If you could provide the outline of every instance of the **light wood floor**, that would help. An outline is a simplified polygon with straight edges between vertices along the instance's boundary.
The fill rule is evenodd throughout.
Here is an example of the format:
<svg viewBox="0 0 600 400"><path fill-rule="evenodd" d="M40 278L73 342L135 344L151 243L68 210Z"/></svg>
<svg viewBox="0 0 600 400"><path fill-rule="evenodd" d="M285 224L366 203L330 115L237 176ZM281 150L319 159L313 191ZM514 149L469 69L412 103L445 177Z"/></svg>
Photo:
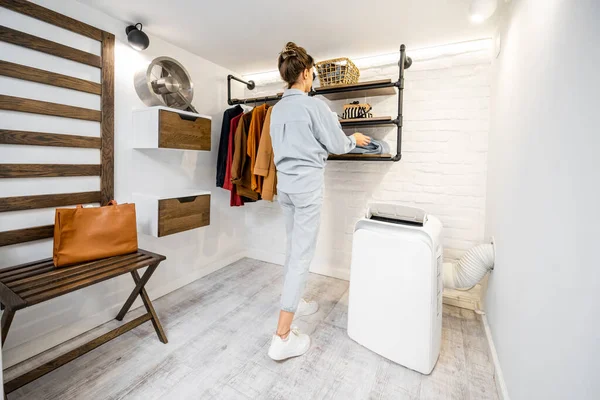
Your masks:
<svg viewBox="0 0 600 400"><path fill-rule="evenodd" d="M145 324L9 395L9 400L20 399L145 399L382 399L497 399L493 368L481 320L474 312L445 306L443 320L443 343L440 358L432 374L425 376L388 361L352 341L346 333L348 282L312 274L308 283L306 297L318 299L320 307L319 313L296 321L301 330L312 335L312 347L305 356L278 363L268 359L267 351L276 323L282 278L282 267L250 259L243 259L160 299L154 303L169 339L168 345L160 343L150 323ZM5 372L5 379L15 376L37 364L66 351L72 346L113 328L117 322L109 322L101 327L26 363L16 366ZM142 309L136 309L128 314L127 320L142 314Z"/></svg>

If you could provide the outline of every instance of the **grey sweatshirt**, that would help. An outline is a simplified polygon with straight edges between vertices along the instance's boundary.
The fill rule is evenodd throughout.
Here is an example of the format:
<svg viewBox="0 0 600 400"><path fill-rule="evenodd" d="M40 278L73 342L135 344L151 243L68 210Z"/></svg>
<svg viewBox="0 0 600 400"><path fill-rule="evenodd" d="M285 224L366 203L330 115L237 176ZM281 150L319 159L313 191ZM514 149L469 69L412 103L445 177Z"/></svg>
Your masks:
<svg viewBox="0 0 600 400"><path fill-rule="evenodd" d="M330 110L326 103L317 98L307 96L303 91L295 89L286 89L282 99L274 106L271 117L270 131L278 181L277 190L287 193L303 193L317 190L323 185L324 177L324 168L329 153L336 154L344 154L349 152L357 146L354 137L348 137L341 128L337 115Z"/></svg>

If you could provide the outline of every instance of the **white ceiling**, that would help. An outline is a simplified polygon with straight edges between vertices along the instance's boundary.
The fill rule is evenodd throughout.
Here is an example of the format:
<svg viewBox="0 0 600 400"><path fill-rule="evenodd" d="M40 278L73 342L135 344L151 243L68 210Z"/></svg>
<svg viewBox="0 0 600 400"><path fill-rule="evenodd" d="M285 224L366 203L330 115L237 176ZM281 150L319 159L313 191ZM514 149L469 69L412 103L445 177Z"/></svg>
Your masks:
<svg viewBox="0 0 600 400"><path fill-rule="evenodd" d="M410 49L477 39L492 36L493 27L491 22L480 25L473 25L468 19L469 0L244 0L104 0L78 0L117 18L132 23L142 22L146 31L173 44L239 73L251 73L275 70L278 54L287 41L294 41L308 50L317 60L335 57L359 57L396 52L402 42Z"/></svg>

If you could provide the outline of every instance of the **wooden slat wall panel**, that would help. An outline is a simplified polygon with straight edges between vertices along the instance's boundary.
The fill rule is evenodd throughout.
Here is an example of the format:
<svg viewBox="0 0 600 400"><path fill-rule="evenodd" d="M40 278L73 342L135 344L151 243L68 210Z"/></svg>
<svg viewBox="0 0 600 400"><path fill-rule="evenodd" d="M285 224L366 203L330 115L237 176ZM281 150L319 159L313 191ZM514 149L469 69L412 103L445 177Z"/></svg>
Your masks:
<svg viewBox="0 0 600 400"><path fill-rule="evenodd" d="M26 0L0 0L0 6L32 17L48 23L90 38L98 41L102 41L102 31L97 28L38 5Z"/></svg>
<svg viewBox="0 0 600 400"><path fill-rule="evenodd" d="M45 39L3 26L0 26L0 41L6 42L35 50L88 65L100 68L102 67L102 58L96 55L73 48Z"/></svg>
<svg viewBox="0 0 600 400"><path fill-rule="evenodd" d="M66 88L99 95L101 94L101 84L52 72L27 66L0 60L0 75L11 77L54 86Z"/></svg>
<svg viewBox="0 0 600 400"><path fill-rule="evenodd" d="M97 137L90 137L75 135L60 134L26 131L6 130L0 129L0 144L30 145L35 146L67 147L101 149L101 139Z"/></svg>
<svg viewBox="0 0 600 400"><path fill-rule="evenodd" d="M8 197L0 198L0 212L15 211L65 206L81 204L98 203L101 201L101 194L98 190L97 192L86 192L59 194L54 194L30 196Z"/></svg>
<svg viewBox="0 0 600 400"><path fill-rule="evenodd" d="M0 247L10 245L45 239L53 237L54 225L46 225L48 226L43 226L31 228L15 230L11 231L0 232Z"/></svg>
<svg viewBox="0 0 600 400"><path fill-rule="evenodd" d="M114 51L115 39L114 35L104 32L102 44L102 58L103 62L102 73L102 107L101 136L102 140L101 157L102 172L101 179L102 205L107 205L110 200L114 199Z"/></svg>
<svg viewBox="0 0 600 400"><path fill-rule="evenodd" d="M34 113L38 114L85 120L101 122L101 112L96 110L89 109L42 101L4 95L0 95L0 109L5 110Z"/></svg>
<svg viewBox="0 0 600 400"><path fill-rule="evenodd" d="M6 110L101 122L101 138L6 129L0 129L0 144L10 144L65 147L92 148L101 149L101 165L23 164L0 164L0 178L62 177L67 176L101 176L101 191L70 194L25 196L0 199L0 211L20 210L60 206L64 203L83 203L100 201L105 204L114 197L114 35L25 0L0 0L0 6L101 42L103 57L0 25L0 41L6 42L102 69L102 82L98 83L0 60L0 75L101 95L101 111L0 94L0 110ZM53 237L53 225L0 232L0 247Z"/></svg>
<svg viewBox="0 0 600 400"><path fill-rule="evenodd" d="M53 177L95 176L100 176L101 170L101 165L85 164L0 164L0 178L30 178Z"/></svg>

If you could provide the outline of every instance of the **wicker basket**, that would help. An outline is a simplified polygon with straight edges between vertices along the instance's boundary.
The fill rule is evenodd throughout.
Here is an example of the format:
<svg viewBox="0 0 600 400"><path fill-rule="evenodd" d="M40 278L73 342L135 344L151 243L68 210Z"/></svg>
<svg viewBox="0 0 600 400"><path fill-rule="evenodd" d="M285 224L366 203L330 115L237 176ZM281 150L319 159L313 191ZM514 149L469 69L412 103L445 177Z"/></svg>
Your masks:
<svg viewBox="0 0 600 400"><path fill-rule="evenodd" d="M317 69L319 77L319 80L321 87L327 87L339 85L352 84L358 83L360 74L359 70L351 60L347 58L337 58L319 62L315 65Z"/></svg>

